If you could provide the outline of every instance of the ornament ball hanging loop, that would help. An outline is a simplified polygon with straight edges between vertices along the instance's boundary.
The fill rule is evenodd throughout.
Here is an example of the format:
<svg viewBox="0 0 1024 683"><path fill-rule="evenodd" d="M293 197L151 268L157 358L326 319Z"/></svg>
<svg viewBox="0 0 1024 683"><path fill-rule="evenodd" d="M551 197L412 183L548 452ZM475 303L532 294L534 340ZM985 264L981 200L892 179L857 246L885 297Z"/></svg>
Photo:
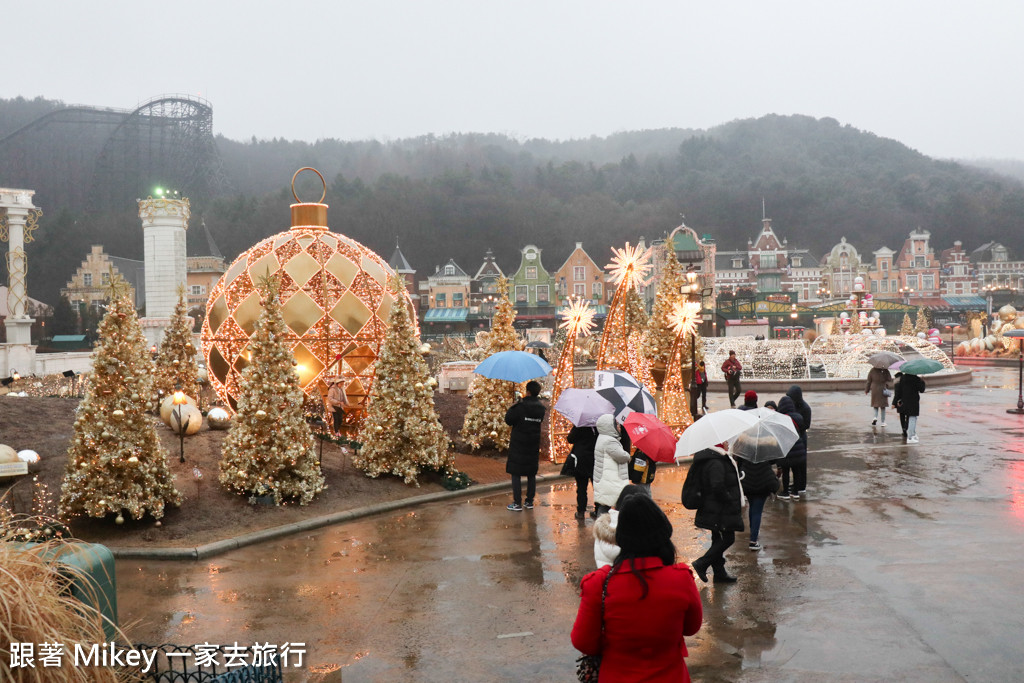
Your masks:
<svg viewBox="0 0 1024 683"><path fill-rule="evenodd" d="M292 178L291 187L296 203L291 205L292 228L308 228L324 229L328 228L327 219L327 213L328 205L323 203L326 196L326 182L322 174L313 167L303 167L296 171ZM312 171L320 178L322 185L322 193L320 199L315 202L304 202L299 199L295 188L295 184L298 174L307 170Z"/></svg>

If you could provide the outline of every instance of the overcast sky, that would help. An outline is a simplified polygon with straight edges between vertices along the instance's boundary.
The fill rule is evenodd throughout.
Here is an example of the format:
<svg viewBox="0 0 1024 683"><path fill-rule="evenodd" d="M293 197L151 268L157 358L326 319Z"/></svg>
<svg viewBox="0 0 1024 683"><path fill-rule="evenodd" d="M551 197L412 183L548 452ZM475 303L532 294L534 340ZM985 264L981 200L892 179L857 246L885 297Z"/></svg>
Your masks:
<svg viewBox="0 0 1024 683"><path fill-rule="evenodd" d="M686 1L424 0L347 2L179 0L163 3L92 0L78 3L30 1L2 4L0 98L41 96L76 103L128 108L163 93L199 94L213 104L215 131L230 138L345 139L392 139L429 133L500 132L519 137L571 138L664 127L707 128L735 119L774 113L827 117L902 142L933 157L1024 159L1024 3L1017 0L954 2L935 0Z"/></svg>

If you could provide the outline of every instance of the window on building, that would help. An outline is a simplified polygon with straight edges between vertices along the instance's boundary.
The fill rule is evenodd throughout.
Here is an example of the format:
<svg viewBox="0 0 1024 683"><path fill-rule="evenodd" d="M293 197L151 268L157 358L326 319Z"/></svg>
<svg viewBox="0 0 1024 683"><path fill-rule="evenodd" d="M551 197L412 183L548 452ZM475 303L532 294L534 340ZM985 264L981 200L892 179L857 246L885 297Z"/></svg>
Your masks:
<svg viewBox="0 0 1024 683"><path fill-rule="evenodd" d="M921 268L927 267L927 258L922 255L917 255L914 259L914 267Z"/></svg>
<svg viewBox="0 0 1024 683"><path fill-rule="evenodd" d="M574 296L580 298L584 298L586 295L586 284L574 284Z"/></svg>
<svg viewBox="0 0 1024 683"><path fill-rule="evenodd" d="M536 288L536 298L538 303L547 303L549 300L549 285L537 285Z"/></svg>
<svg viewBox="0 0 1024 683"><path fill-rule="evenodd" d="M917 275L907 275L907 287L911 289L915 289L915 290L919 289L919 281Z"/></svg>
<svg viewBox="0 0 1024 683"><path fill-rule="evenodd" d="M732 259L732 268L737 269L739 269L743 267L743 263L742 258L736 258Z"/></svg>
<svg viewBox="0 0 1024 683"><path fill-rule="evenodd" d="M935 289L935 282L934 275L927 274L922 276L922 289L928 291Z"/></svg>
<svg viewBox="0 0 1024 683"><path fill-rule="evenodd" d="M760 268L765 269L773 269L777 267L777 258L776 254L761 253L759 260Z"/></svg>
<svg viewBox="0 0 1024 683"><path fill-rule="evenodd" d="M537 279L537 266L526 266L526 279Z"/></svg>
<svg viewBox="0 0 1024 683"><path fill-rule="evenodd" d="M444 269L444 275L447 276L454 276L455 274L455 267L452 265L446 265Z"/></svg>
<svg viewBox="0 0 1024 683"><path fill-rule="evenodd" d="M204 287L201 285L190 285L190 294L193 296L202 296L204 293Z"/></svg>
<svg viewBox="0 0 1024 683"><path fill-rule="evenodd" d="M887 275L889 270L889 265L888 261L881 261L880 264L880 268L881 272L883 275Z"/></svg>
<svg viewBox="0 0 1024 683"><path fill-rule="evenodd" d="M88 287L92 286L92 273L83 273L83 286Z"/></svg>
<svg viewBox="0 0 1024 683"><path fill-rule="evenodd" d="M882 280L880 281L881 287L881 291L884 292L888 292L889 290L889 280Z"/></svg>
<svg viewBox="0 0 1024 683"><path fill-rule="evenodd" d="M452 294L452 308L461 308L465 306L464 301L464 296L462 292L456 292Z"/></svg>
<svg viewBox="0 0 1024 683"><path fill-rule="evenodd" d="M529 289L528 286L522 285L517 285L515 288L515 296L516 302L528 302L528 293Z"/></svg>
<svg viewBox="0 0 1024 683"><path fill-rule="evenodd" d="M879 291L878 282L877 280L871 280L870 284L870 288L871 292L876 293Z"/></svg>
<svg viewBox="0 0 1024 683"><path fill-rule="evenodd" d="M579 281L585 280L586 275L585 272L585 267L581 266L573 266L573 274L574 280Z"/></svg>
<svg viewBox="0 0 1024 683"><path fill-rule="evenodd" d="M447 308L447 298L445 293L439 293L435 295L435 308Z"/></svg>
<svg viewBox="0 0 1024 683"><path fill-rule="evenodd" d="M106 272L101 274L101 283L104 287L110 284L110 272Z"/></svg>
<svg viewBox="0 0 1024 683"><path fill-rule="evenodd" d="M603 290L601 282L594 282L592 288L592 294L594 298L600 299Z"/></svg>

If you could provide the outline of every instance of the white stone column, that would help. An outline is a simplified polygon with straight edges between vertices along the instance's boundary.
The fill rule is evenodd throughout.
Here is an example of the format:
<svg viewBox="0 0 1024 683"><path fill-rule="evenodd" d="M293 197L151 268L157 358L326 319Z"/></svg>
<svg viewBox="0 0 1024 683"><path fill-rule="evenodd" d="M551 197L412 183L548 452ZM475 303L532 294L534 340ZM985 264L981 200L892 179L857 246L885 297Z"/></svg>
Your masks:
<svg viewBox="0 0 1024 683"><path fill-rule="evenodd" d="M17 368L23 374L34 372L35 347L31 343L31 326L36 321L26 315L27 292L26 288L27 260L24 248L25 243L32 240L31 234L42 211L32 204L33 190L0 188L0 238L8 241L7 263L8 267L8 303L9 314L5 320L7 339L0 362L4 367L0 368L5 373Z"/></svg>
<svg viewBox="0 0 1024 683"><path fill-rule="evenodd" d="M190 204L188 199L148 199L138 201L139 214L144 232L145 286L145 317L141 321L144 333L151 344L159 344L167 327L178 299L178 288L187 285L186 232L190 215Z"/></svg>

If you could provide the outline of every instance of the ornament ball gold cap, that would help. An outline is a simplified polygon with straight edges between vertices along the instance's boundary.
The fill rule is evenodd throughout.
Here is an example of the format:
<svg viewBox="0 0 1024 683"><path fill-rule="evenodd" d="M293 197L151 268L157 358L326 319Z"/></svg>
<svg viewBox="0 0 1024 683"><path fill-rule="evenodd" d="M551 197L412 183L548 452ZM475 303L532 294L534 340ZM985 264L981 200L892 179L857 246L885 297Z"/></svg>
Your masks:
<svg viewBox="0 0 1024 683"><path fill-rule="evenodd" d="M313 167L302 167L293 176L291 185L293 196L297 203L290 205L291 211L291 229L304 228L315 228L328 229L327 214L328 205L323 203L326 193L326 183L321 173ZM303 202L299 199L295 190L295 181L300 172L307 170L312 171L320 178L324 188L320 199L316 202Z"/></svg>

